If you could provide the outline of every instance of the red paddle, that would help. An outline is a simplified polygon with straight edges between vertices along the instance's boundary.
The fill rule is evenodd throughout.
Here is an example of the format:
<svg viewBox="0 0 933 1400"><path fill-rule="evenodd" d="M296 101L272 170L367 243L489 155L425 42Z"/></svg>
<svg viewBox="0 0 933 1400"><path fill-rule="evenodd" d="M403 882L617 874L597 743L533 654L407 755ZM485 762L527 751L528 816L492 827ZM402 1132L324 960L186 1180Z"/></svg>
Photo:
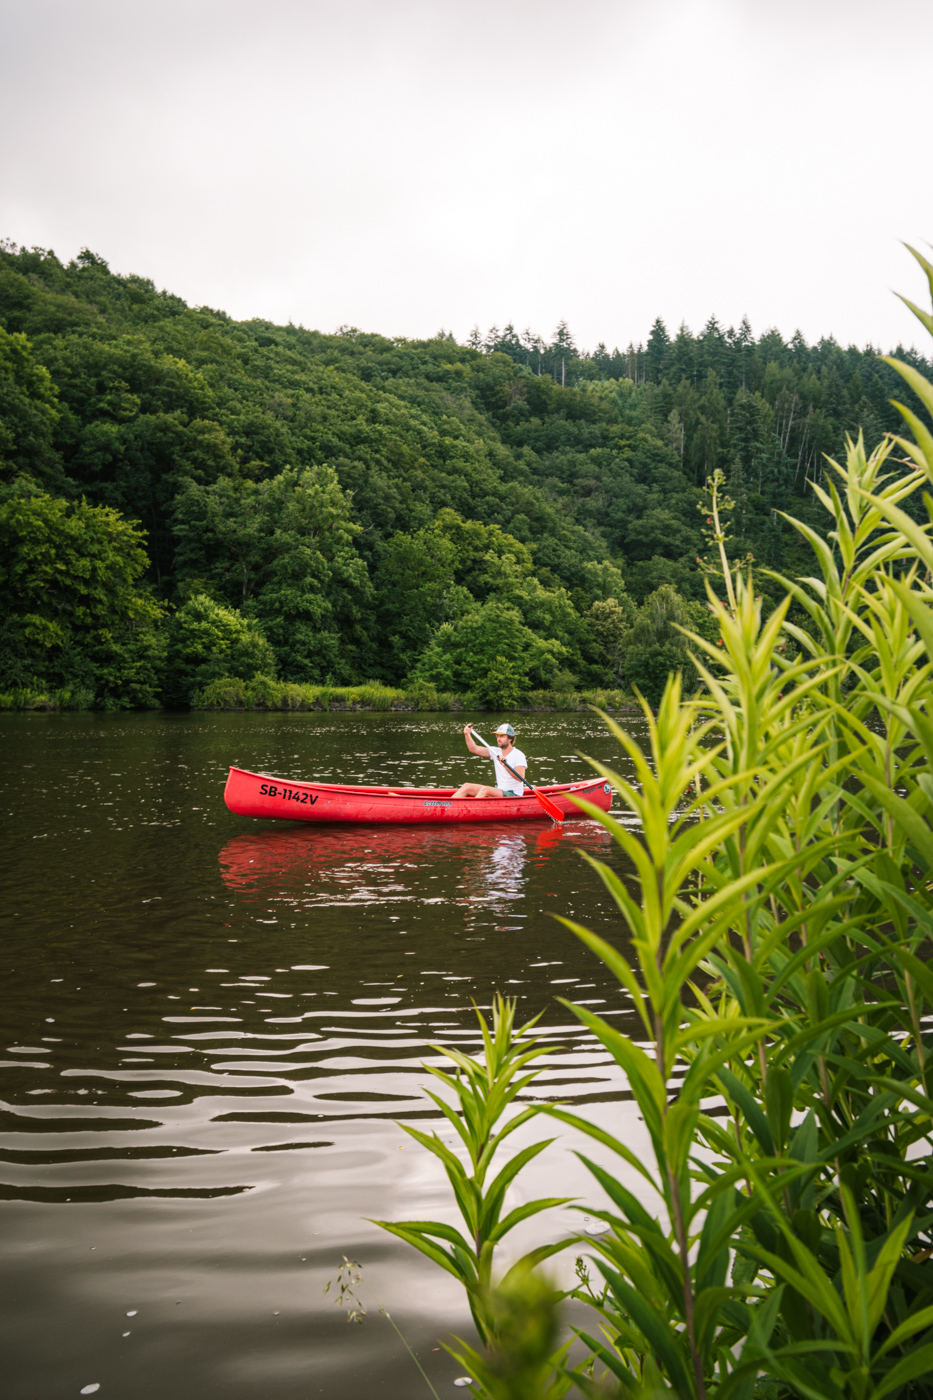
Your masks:
<svg viewBox="0 0 933 1400"><path fill-rule="evenodd" d="M550 799L546 795L529 783L514 770L502 756L497 746L491 746L470 726L471 733L473 733L477 741L491 752L496 752L500 763L520 782L532 792L547 814L556 822L563 822L565 818L564 812Z"/></svg>

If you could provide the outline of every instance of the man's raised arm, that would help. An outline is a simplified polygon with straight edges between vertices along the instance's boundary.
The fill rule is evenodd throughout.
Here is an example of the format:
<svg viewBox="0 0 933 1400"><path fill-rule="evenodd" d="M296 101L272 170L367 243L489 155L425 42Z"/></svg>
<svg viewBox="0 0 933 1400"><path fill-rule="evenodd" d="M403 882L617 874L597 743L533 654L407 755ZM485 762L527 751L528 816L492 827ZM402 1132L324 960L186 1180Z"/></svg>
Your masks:
<svg viewBox="0 0 933 1400"><path fill-rule="evenodd" d="M464 727L464 735L467 747L470 752L477 756L484 757L489 757L489 751L487 747L476 744L472 737L472 729L469 724Z"/></svg>

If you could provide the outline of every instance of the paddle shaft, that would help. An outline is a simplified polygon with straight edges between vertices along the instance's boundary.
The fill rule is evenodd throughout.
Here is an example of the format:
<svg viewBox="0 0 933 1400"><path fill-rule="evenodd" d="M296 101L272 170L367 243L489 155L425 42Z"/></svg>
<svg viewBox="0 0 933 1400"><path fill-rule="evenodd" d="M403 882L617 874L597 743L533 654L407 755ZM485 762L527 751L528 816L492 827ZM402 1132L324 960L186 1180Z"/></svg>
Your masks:
<svg viewBox="0 0 933 1400"><path fill-rule="evenodd" d="M554 803L519 774L510 766L496 746L490 746L471 725L470 731L478 741L491 754L494 748L498 756L498 760L508 772L532 792L547 813L556 821L563 822L565 814Z"/></svg>

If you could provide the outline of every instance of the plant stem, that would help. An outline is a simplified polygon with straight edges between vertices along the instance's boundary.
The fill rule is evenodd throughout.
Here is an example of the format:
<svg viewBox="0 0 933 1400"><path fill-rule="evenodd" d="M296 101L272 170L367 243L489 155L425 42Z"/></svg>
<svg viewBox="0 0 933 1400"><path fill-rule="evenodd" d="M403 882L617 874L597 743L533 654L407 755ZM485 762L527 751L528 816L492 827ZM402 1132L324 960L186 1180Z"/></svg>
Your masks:
<svg viewBox="0 0 933 1400"><path fill-rule="evenodd" d="M383 1306L379 1304L379 1311L387 1318L411 1357L435 1400L439 1400L438 1394L413 1350L391 1315Z"/></svg>

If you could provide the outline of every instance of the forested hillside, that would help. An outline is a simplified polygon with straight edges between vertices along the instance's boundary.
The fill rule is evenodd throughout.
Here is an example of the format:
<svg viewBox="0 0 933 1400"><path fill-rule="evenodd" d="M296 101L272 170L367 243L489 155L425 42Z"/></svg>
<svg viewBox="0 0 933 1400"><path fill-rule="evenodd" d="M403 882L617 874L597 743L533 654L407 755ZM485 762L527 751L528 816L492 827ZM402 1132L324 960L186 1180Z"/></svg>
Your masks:
<svg viewBox="0 0 933 1400"><path fill-rule="evenodd" d="M734 501L732 552L793 574L806 560L779 510L808 518L812 483L860 426L871 443L899 422L888 398L902 394L902 382L872 351L730 329L711 320L698 335L655 324L647 345L582 355L563 324L549 344L508 327L460 344L444 332L428 341L394 340L348 328L331 335L193 308L139 276L118 276L89 251L65 266L52 252L0 248L0 690L69 687L99 706L182 704L212 678L264 674L295 682L423 681L483 703L513 701L528 689L640 684L650 691L682 651L674 621L704 626L702 487L719 467ZM900 346L896 355L930 373L931 366Z"/></svg>

